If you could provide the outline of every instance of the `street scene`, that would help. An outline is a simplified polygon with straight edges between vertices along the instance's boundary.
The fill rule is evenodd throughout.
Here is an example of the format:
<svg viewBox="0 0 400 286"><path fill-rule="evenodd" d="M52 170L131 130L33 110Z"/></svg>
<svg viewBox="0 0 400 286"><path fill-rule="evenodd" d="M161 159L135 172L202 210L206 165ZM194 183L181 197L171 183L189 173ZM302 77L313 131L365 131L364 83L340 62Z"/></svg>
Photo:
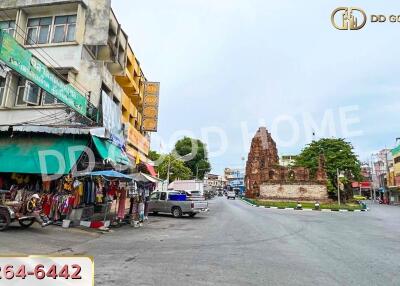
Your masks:
<svg viewBox="0 0 400 286"><path fill-rule="evenodd" d="M400 63L397 54L400 4L387 1L368 3L363 7L340 7L314 0L307 4L296 1L192 0L139 1L105 0L1 0L0 10L0 285L66 285L70 286L119 285L400 285L400 136L397 125L399 110L397 67Z"/></svg>
<svg viewBox="0 0 400 286"><path fill-rule="evenodd" d="M382 205L373 205L370 212L350 213L334 212L320 213L304 211L265 209L252 207L240 201L227 200L226 198L216 198L210 201L211 214L193 219L187 218L175 220L168 216L150 216L148 225L138 232L128 228L121 228L112 233L102 234L94 232L70 231L66 232L51 226L44 230L37 228L22 230L16 227L2 234L1 254L31 253L95 255L96 259L96 285L183 285L189 281L193 285L308 285L314 283L328 285L398 285L397 274L398 270L400 226L399 220L400 208ZM377 245L376 241L381 239L384 233L385 243Z"/></svg>

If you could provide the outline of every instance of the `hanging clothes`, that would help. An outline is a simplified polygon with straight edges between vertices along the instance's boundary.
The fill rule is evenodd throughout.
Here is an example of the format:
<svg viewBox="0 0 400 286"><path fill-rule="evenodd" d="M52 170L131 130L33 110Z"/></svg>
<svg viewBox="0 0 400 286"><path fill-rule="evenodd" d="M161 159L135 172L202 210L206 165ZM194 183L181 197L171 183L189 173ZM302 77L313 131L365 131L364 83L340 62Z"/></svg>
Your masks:
<svg viewBox="0 0 400 286"><path fill-rule="evenodd" d="M125 188L121 188L120 193L119 201L118 212L118 218L123 219L124 219L125 215L125 208L126 204L127 192Z"/></svg>

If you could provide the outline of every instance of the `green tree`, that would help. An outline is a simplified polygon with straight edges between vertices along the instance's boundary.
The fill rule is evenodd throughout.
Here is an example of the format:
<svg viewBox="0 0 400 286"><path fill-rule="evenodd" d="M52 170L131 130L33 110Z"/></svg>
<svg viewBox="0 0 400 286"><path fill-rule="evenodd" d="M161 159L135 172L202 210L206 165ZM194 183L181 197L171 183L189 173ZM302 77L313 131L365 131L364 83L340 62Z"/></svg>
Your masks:
<svg viewBox="0 0 400 286"><path fill-rule="evenodd" d="M324 138L317 141L314 141L305 147L296 159L296 165L306 167L310 169L313 176L318 169L319 155L323 154L325 158L325 164L328 180L328 191L332 194L337 195L337 170L343 173L344 177L340 179L345 186L345 195L349 196L349 191L346 195L346 189L348 190L350 182L355 180L357 181L361 179L361 170L359 161L353 150L353 146L348 142L347 143L344 139Z"/></svg>
<svg viewBox="0 0 400 286"><path fill-rule="evenodd" d="M154 162L158 160L159 159L161 155L155 151L151 150L150 149L148 156L149 159Z"/></svg>
<svg viewBox="0 0 400 286"><path fill-rule="evenodd" d="M178 179L185 180L190 179L193 175L191 170L187 167L185 165L183 161L175 156L171 154L170 154L163 156L161 161L157 169L158 169L159 174L160 178L166 180L168 177L168 165L170 174L169 181L171 182Z"/></svg>
<svg viewBox="0 0 400 286"><path fill-rule="evenodd" d="M210 172L211 168L211 165L208 159L207 149L206 145L201 140L186 137L176 142L175 146L175 150L178 155L182 157L185 156L190 159L183 162L191 171L195 176L196 174L198 179L203 179L206 173Z"/></svg>

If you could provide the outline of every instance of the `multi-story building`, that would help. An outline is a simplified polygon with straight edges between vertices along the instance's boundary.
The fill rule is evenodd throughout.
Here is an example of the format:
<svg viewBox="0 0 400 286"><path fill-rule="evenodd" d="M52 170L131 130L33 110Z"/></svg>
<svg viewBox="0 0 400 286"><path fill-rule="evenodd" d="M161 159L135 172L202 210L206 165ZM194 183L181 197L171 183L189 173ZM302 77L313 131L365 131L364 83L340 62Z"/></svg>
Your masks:
<svg viewBox="0 0 400 286"><path fill-rule="evenodd" d="M393 157L393 165L394 166L390 167L389 174L389 178L388 182L389 188L391 195L391 202L396 204L400 204L400 145L390 151Z"/></svg>
<svg viewBox="0 0 400 286"><path fill-rule="evenodd" d="M135 161L146 161L149 149L150 135L143 126L143 106L147 80L132 49L127 36L112 9L110 0L19 0L19 1L0 1L0 29L13 37L18 44L16 49L33 54L32 60L24 63L24 58L12 60L19 63L19 68L11 68L9 63L0 61L0 124L4 126L4 130L22 130L26 132L48 132L60 134L69 133L93 133L92 129L96 129L95 133L101 137L111 139L119 147L124 140L126 153ZM80 101L67 103L56 96L44 85L42 77L38 76L40 72L51 74L50 78L65 84ZM33 76L27 77L25 72L33 67L40 67ZM60 130L59 126L71 128L67 131ZM91 131L81 131L88 128Z"/></svg>
<svg viewBox="0 0 400 286"><path fill-rule="evenodd" d="M236 168L225 168L224 172L224 176L227 183L227 185L231 186L233 188L239 188L243 194L244 190L245 192L245 187L244 180L245 174L244 169Z"/></svg>

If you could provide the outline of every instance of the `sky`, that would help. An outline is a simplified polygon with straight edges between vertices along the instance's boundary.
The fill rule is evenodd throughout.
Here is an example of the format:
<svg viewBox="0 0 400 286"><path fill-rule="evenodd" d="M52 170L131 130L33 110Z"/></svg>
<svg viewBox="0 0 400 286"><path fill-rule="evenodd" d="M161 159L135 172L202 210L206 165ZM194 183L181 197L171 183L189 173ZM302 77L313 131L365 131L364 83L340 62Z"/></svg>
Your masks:
<svg viewBox="0 0 400 286"><path fill-rule="evenodd" d="M169 152L176 140L186 135L201 139L207 143L214 173L222 173L225 167L239 168L244 167L252 137L260 126L266 126L277 143L279 155L298 154L311 140L326 137L341 137L352 143L361 161L368 161L371 154L381 149L394 147L396 137L400 137L400 131L398 127L400 110L400 67L399 44L400 23L368 23L360 31L339 31L332 26L330 18L333 10L341 6L361 7L367 14L400 15L400 2L389 0L340 1L256 0L112 0L112 5L148 80L161 82L159 121L158 132L152 135L152 149L162 152Z"/></svg>

